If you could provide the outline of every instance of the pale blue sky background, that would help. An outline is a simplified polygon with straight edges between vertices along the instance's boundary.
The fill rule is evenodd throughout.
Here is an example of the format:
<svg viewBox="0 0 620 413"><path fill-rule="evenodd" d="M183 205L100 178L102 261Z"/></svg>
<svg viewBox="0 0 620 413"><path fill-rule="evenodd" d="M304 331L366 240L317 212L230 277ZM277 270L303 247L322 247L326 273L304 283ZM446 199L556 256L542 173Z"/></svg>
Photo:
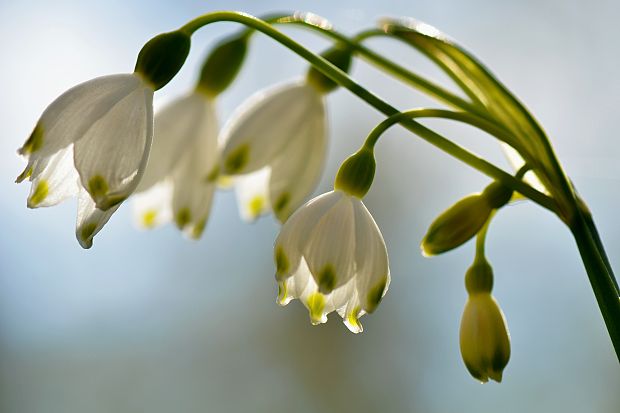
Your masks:
<svg viewBox="0 0 620 413"><path fill-rule="evenodd" d="M283 310L276 305L271 248L279 227L270 216L251 226L240 222L232 193L218 193L205 236L198 242L187 241L171 227L145 233L133 227L129 205L123 206L95 240L93 250L83 251L74 238L75 202L44 210L26 210L27 186L12 183L24 163L15 154L45 107L67 88L96 76L132 70L138 50L151 36L177 27L200 13L220 9L237 9L256 14L291 9L309 10L329 18L340 30L350 33L373 25L378 16L411 15L439 27L475 53L529 106L548 131L567 170L593 210L614 266L620 266L619 182L617 110L620 104L619 7L616 2L540 1L226 1L104 1L0 1L0 126L0 364L0 409L1 413L137 412L340 412L472 411L617 412L620 408L620 371L574 243L560 222L542 209L523 203L500 212L490 231L488 251L496 273L495 294L505 312L512 337L512 357L501 384L479 385L466 372L458 350L458 327L465 298L462 277L473 256L472 244L433 260L421 258L417 244L435 215L457 199L484 186L488 180L396 127L379 145L377 178L366 202L383 232L391 256L392 286L378 312L363 319L365 333L354 337L334 315L327 325L312 328L301 305L295 301ZM306 66L298 57L257 35L241 77L218 104L222 121L247 95L264 86L304 73ZM328 163L318 193L328 190L340 161L355 149L381 116L343 90L328 97L331 143ZM190 59L178 78L156 95L156 107L191 88L198 65L209 46L236 26L219 23L196 34ZM356 63L352 73L358 80L403 109L431 103L362 63ZM501 165L506 165L495 143L470 129L441 124L432 125ZM368 44L441 82L445 78L413 52L383 39ZM317 51L329 43L297 28L285 31Z"/></svg>

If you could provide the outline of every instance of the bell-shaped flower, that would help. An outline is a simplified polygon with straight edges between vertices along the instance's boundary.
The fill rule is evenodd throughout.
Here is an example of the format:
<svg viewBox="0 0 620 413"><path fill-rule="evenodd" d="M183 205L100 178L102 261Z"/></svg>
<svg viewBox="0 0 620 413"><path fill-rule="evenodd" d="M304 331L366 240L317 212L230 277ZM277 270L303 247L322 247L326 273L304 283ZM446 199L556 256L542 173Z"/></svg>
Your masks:
<svg viewBox="0 0 620 413"><path fill-rule="evenodd" d="M483 382L487 382L489 378L501 383L503 369L507 365L510 355L510 339L504 316L496 301L490 293L481 292L470 295L465 306L461 322L460 333L460 345L462 357L467 368L473 377Z"/></svg>
<svg viewBox="0 0 620 413"><path fill-rule="evenodd" d="M144 175L134 197L134 209L139 225L149 229L172 220L187 235L193 238L200 237L206 224L210 210L218 174L218 125L213 99L202 93L195 91L175 101L156 114L155 119L155 130L150 158Z"/></svg>
<svg viewBox="0 0 620 413"><path fill-rule="evenodd" d="M138 73L99 77L81 84L69 90L58 98L45 110L29 138L18 152L27 158L28 164L16 181L21 182L26 179L32 182L28 203L29 208L52 206L74 195L79 197L77 232L77 239L84 248L92 247L92 239L122 202L132 193L138 184L146 166L153 133L153 112L152 103L154 87Z"/></svg>
<svg viewBox="0 0 620 413"><path fill-rule="evenodd" d="M363 330L358 320L363 314L374 312L388 288L390 280L387 251L381 232L360 198L337 189L314 198L296 211L284 224L275 244L276 277L279 287L278 304L285 305L296 297L307 307L313 324L324 323L329 313L336 310L351 331L357 333Z"/></svg>
<svg viewBox="0 0 620 413"><path fill-rule="evenodd" d="M326 122L323 92L306 79L283 83L257 93L241 105L222 130L221 140L224 144L221 160L221 171L223 175L234 175L236 191L242 217L250 221L262 214L272 210L280 221L284 222L306 199L316 186L320 177L326 154Z"/></svg>

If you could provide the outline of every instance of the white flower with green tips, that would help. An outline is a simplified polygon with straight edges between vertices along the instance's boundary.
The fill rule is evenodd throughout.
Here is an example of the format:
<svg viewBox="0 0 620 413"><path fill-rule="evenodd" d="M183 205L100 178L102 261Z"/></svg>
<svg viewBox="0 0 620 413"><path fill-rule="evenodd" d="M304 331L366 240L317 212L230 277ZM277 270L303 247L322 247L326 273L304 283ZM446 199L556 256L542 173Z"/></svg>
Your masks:
<svg viewBox="0 0 620 413"><path fill-rule="evenodd" d="M278 303L285 305L296 297L307 307L313 324L327 322L327 315L334 310L342 317L345 324L352 332L357 333L363 330L358 318L375 310L388 289L390 279L387 250L381 232L360 198L340 190L336 190L316 197L297 210L284 224L275 244L276 278L279 286Z"/></svg>
<svg viewBox="0 0 620 413"><path fill-rule="evenodd" d="M72 88L59 97L45 110L30 137L18 151L27 158L28 164L16 181L21 182L26 179L32 182L28 203L29 208L45 207L55 205L72 196L79 197L76 235L83 248L91 248L94 235L100 230L120 204L135 190L145 169L151 144L153 129L153 111L152 104L154 87L139 75L135 73L106 76L88 81Z"/></svg>
<svg viewBox="0 0 620 413"><path fill-rule="evenodd" d="M241 105L222 130L221 139L224 144L221 161L222 174L235 176L235 187L242 217L248 220L256 219L260 215L272 210L282 223L303 203L316 186L320 177L326 154L326 124L324 92L306 80L297 80L283 83L257 93Z"/></svg>
<svg viewBox="0 0 620 413"><path fill-rule="evenodd" d="M155 130L150 158L144 175L134 197L134 210L139 225L146 228L152 228L172 220L187 235L193 238L200 237L206 224L210 210L218 173L218 126L213 99L200 92L195 91L175 101L156 114L155 119Z"/></svg>

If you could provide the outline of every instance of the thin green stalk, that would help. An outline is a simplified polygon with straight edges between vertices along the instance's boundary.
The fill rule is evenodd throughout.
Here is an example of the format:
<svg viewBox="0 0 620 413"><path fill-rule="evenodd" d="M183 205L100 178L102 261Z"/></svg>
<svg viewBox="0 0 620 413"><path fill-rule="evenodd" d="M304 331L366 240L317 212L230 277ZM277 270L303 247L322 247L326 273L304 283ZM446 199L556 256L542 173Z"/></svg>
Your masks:
<svg viewBox="0 0 620 413"><path fill-rule="evenodd" d="M325 59L311 51L265 22L248 14L238 12L222 11L209 13L198 17L189 22L180 29L190 35L200 28L208 24L220 21L230 21L243 24L267 35L303 58L311 64L322 73L363 100L388 117L400 113L397 109L357 83L344 72ZM404 119L399 122L409 130L440 149L483 173L501 182L508 187L520 193L547 208L553 210L546 199L542 199L536 190L490 163L411 119Z"/></svg>
<svg viewBox="0 0 620 413"><path fill-rule="evenodd" d="M472 114L463 112L456 112L440 109L415 109L398 113L389 117L376 126L368 136L364 145L369 148L373 148L382 134L393 125L401 123L406 119L425 118L441 118L454 120L465 123L478 128L488 133L502 141L512 145L512 137L502 129L498 128L493 124ZM541 192L522 182L520 179L513 178L524 185L529 188L527 196L542 206L557 214L556 206L554 200ZM460 147L459 146L441 136L435 145L447 148ZM421 137L426 140L426 136Z"/></svg>

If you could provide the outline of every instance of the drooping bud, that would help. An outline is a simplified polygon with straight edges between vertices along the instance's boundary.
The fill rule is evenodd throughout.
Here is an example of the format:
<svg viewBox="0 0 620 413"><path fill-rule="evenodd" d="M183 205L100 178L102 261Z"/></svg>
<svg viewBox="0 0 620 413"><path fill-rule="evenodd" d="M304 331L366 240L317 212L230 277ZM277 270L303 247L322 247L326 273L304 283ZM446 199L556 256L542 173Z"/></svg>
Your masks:
<svg viewBox="0 0 620 413"><path fill-rule="evenodd" d="M334 188L359 198L363 198L370 188L373 182L376 166L373 149L367 147L363 147L357 152L345 160L339 169L335 179Z"/></svg>
<svg viewBox="0 0 620 413"><path fill-rule="evenodd" d="M462 199L442 213L430 226L421 243L422 253L426 256L436 255L453 249L461 245L476 235L488 219L492 209L484 197L479 194L473 194Z"/></svg>
<svg viewBox="0 0 620 413"><path fill-rule="evenodd" d="M225 39L217 45L206 59L201 71L201 75L196 89L214 97L227 89L229 85L233 82L240 70L244 62L248 47L248 36L246 32L242 34Z"/></svg>
<svg viewBox="0 0 620 413"><path fill-rule="evenodd" d="M172 32L164 33L154 37L145 44L139 53L134 71L153 86L154 90L160 89L164 86L176 75L183 65L189 53L191 44L191 39L189 35L182 31L178 30Z"/></svg>
<svg viewBox="0 0 620 413"><path fill-rule="evenodd" d="M348 72L351 65L352 57L352 52L350 48L345 45L338 44L320 55L337 67L345 72ZM307 76L307 81L323 93L328 93L336 89L339 85L328 77L312 66L308 71Z"/></svg>
<svg viewBox="0 0 620 413"><path fill-rule="evenodd" d="M440 254L458 247L466 242L478 233L494 210L502 207L508 203L512 195L513 191L499 182L493 182L485 188L483 192L465 197L449 208L433 221L421 243L422 254L429 256Z"/></svg>
<svg viewBox="0 0 620 413"><path fill-rule="evenodd" d="M479 292L470 295L465 306L460 327L460 349L463 360L468 370L472 376L483 383L487 382L489 378L501 383L503 371L510 358L510 339L504 316L499 306L490 293Z"/></svg>

